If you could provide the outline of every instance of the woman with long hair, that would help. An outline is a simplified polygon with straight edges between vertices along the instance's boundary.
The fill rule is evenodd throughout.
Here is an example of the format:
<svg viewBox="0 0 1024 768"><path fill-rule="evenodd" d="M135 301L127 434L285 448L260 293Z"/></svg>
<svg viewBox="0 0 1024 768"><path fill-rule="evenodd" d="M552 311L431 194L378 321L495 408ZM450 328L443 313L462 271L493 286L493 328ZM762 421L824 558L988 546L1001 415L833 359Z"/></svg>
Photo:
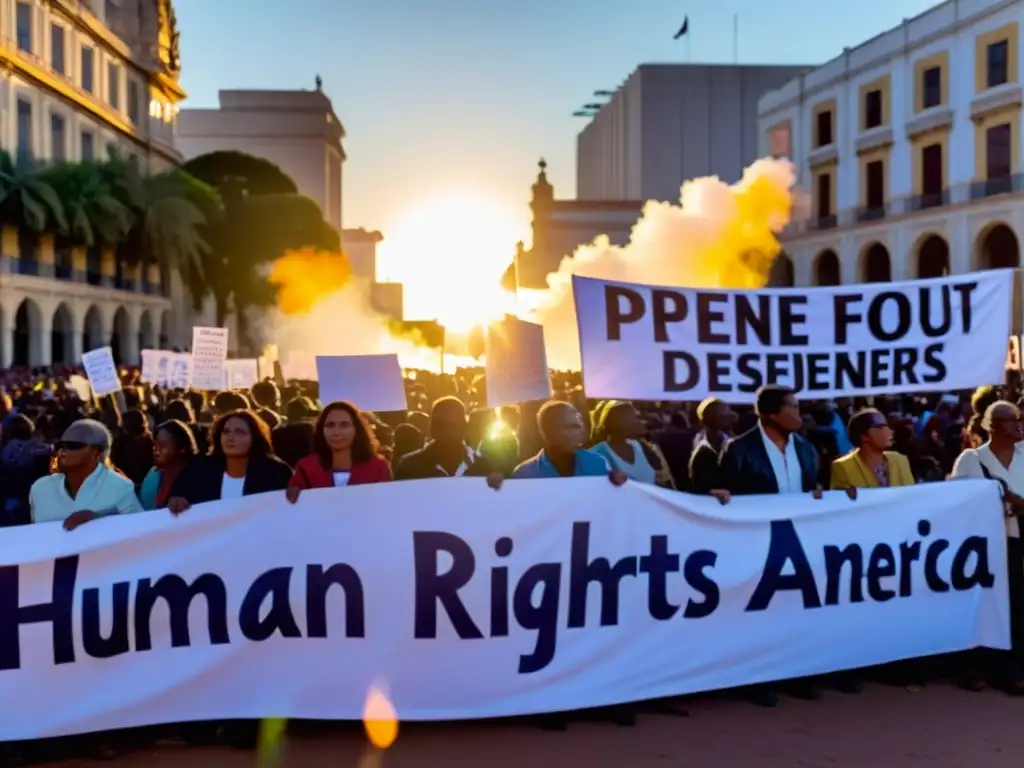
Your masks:
<svg viewBox="0 0 1024 768"><path fill-rule="evenodd" d="M291 468L274 454L269 429L265 423L250 410L235 410L221 415L214 421L210 433L211 453L189 462L172 489L168 507L174 514L179 514L195 504L226 499L233 499L254 494L285 490L292 475Z"/></svg>
<svg viewBox="0 0 1024 768"><path fill-rule="evenodd" d="M218 500L235 499L255 494L285 490L293 470L273 453L269 428L253 411L240 409L221 414L213 423L210 434L211 451L209 455L196 457L188 462L173 486L167 506L173 514L180 514L193 505ZM258 720L232 720L223 722L225 739L235 748L248 749L256 745L258 729Z"/></svg>
<svg viewBox="0 0 1024 768"><path fill-rule="evenodd" d="M187 463L199 453L192 431L187 424L177 420L168 420L157 427L154 437L153 454L154 465L144 479L139 493L139 497L144 509L149 510L162 508L168 504L171 491Z"/></svg>
<svg viewBox="0 0 1024 768"><path fill-rule="evenodd" d="M315 423L311 454L298 462L286 492L288 501L295 503L303 489L341 487L390 481L392 477L389 463L379 452L377 441L362 413L352 403L337 401L326 405Z"/></svg>

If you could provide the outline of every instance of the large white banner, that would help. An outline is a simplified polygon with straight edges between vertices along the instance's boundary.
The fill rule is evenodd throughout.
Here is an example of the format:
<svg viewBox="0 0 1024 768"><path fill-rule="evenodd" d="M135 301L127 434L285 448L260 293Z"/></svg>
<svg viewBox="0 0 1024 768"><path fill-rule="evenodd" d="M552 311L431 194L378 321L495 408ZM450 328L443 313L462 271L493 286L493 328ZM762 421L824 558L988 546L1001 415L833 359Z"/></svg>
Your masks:
<svg viewBox="0 0 1024 768"><path fill-rule="evenodd" d="M982 646L1006 648L1009 636L1003 519L997 484L979 479L863 492L855 502L840 494L739 498L722 508L713 500L631 483L615 489L604 478L510 481L497 493L481 479L464 478L308 491L293 508L278 493L195 507L177 519L163 511L99 520L67 533L56 523L2 531L8 562L0 573L0 739L25 739L162 722L270 716L359 719L368 689L383 686L403 720L482 718L584 708L809 675Z"/></svg>
<svg viewBox="0 0 1024 768"><path fill-rule="evenodd" d="M1012 270L996 270L930 280L808 288L743 291L656 287L573 277L573 287L579 327L584 387L588 397L648 400L700 400L711 395L734 403L752 403L756 390L765 383L789 386L812 398L964 389L1003 382L1012 303Z"/></svg>

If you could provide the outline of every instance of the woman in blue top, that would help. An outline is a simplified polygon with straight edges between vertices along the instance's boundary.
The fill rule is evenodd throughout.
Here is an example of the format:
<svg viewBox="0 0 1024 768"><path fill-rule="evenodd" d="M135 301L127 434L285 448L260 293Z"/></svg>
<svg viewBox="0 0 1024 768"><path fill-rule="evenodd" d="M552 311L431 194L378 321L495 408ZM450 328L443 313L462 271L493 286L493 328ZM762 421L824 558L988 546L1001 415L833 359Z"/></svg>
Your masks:
<svg viewBox="0 0 1024 768"><path fill-rule="evenodd" d="M638 410L629 402L616 402L603 411L596 435L600 441L591 450L605 458L612 469L622 472L634 481L653 485L657 483L657 470L648 458L641 440L646 430Z"/></svg>

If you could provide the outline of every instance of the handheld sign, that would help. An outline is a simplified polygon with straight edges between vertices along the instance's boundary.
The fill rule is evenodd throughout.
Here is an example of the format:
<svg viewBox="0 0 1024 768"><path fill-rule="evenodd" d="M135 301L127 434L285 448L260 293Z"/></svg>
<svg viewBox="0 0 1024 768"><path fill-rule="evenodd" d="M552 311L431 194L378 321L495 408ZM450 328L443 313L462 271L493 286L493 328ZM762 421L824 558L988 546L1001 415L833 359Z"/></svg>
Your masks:
<svg viewBox="0 0 1024 768"><path fill-rule="evenodd" d="M662 287L621 283L574 276L573 285L580 335L584 388L590 399L700 400L712 395L734 403L751 403L762 384L786 385L813 399L967 389L1003 381L1012 304L1012 270L992 270L931 280L812 288L740 291Z"/></svg>
<svg viewBox="0 0 1024 768"><path fill-rule="evenodd" d="M486 365L487 405L492 408L536 400L546 400L552 395L542 326L526 322L508 315L502 322L488 326L486 338Z"/></svg>
<svg viewBox="0 0 1024 768"><path fill-rule="evenodd" d="M192 386L200 390L219 390L224 386L225 374L225 366L228 350L228 328L193 327L193 332L191 373L192 377Z"/></svg>
<svg viewBox="0 0 1024 768"><path fill-rule="evenodd" d="M316 364L321 404L325 405L333 401L347 400L363 411L403 411L407 409L407 403L404 382L397 354L383 355L345 356L316 356Z"/></svg>
<svg viewBox="0 0 1024 768"><path fill-rule="evenodd" d="M93 392L97 396L110 395L121 391L122 387L117 368L114 361L111 348L107 346L86 352L83 356L82 361L88 380Z"/></svg>
<svg viewBox="0 0 1024 768"><path fill-rule="evenodd" d="M224 389L249 389L259 380L258 359L234 359L225 361Z"/></svg>

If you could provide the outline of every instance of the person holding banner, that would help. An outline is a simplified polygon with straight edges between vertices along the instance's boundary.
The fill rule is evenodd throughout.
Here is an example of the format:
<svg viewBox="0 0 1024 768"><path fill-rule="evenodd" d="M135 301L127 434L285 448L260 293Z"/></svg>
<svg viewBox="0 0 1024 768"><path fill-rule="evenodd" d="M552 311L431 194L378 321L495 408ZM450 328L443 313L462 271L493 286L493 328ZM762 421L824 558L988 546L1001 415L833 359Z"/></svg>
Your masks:
<svg viewBox="0 0 1024 768"><path fill-rule="evenodd" d="M1024 431L1020 410L1013 403L998 400L986 408L980 426L989 439L980 446L966 450L957 458L950 478L984 478L997 480L1003 488L1006 507L1006 524L1011 632L1011 649L1003 666L1000 682L1009 694L1024 695L1024 547L1021 540L1019 517L1024 511ZM975 670L970 670L962 686L972 690L980 690L984 685L984 677Z"/></svg>
<svg viewBox="0 0 1024 768"><path fill-rule="evenodd" d="M174 514L180 514L195 504L226 499L232 499L255 494L286 490L292 475L292 469L274 454L269 431L265 423L249 410L239 410L223 414L217 418L211 429L211 453L188 462L171 491L168 507Z"/></svg>
<svg viewBox="0 0 1024 768"><path fill-rule="evenodd" d="M107 465L111 442L110 432L104 425L92 419L81 419L70 425L57 445L58 455L58 472L38 479L30 488L29 499L33 523L62 521L64 529L69 531L98 518L115 514L129 514L142 511L132 482Z"/></svg>
<svg viewBox="0 0 1024 768"><path fill-rule="evenodd" d="M818 483L819 460L816 450L799 432L804 424L795 392L787 387L766 385L756 392L755 411L759 421L755 427L726 443L719 461L719 481L732 496L807 492L821 498L821 489ZM759 686L751 690L751 700L760 706L775 707L779 702L778 692L770 686ZM810 681L795 681L788 686L794 696L808 700L817 698L817 693Z"/></svg>
<svg viewBox="0 0 1024 768"><path fill-rule="evenodd" d="M174 485L187 463L193 459L198 453L196 441L192 431L185 423L172 419L161 424L155 432L153 453L154 465L143 481L138 495L145 510L160 509L167 505Z"/></svg>
<svg viewBox="0 0 1024 768"><path fill-rule="evenodd" d="M430 441L421 449L407 454L396 464L395 479L401 480L488 475L479 456L467 443L468 431L468 420L465 406L457 397L449 396L437 400L432 407L429 423Z"/></svg>
<svg viewBox="0 0 1024 768"><path fill-rule="evenodd" d="M688 467L691 493L705 495L717 495L720 501L727 500L727 491L717 491L721 486L719 479L719 456L737 420L737 414L728 404L716 398L708 398L701 403L697 410L697 417L704 429L695 437Z"/></svg>
<svg viewBox="0 0 1024 768"><path fill-rule="evenodd" d="M392 477L389 463L379 454L377 440L370 430L362 413L353 404L336 400L324 408L315 425L311 454L298 462L286 492L287 501L295 503L303 489L341 487L391 481Z"/></svg>
<svg viewBox="0 0 1024 768"><path fill-rule="evenodd" d="M630 402L613 402L602 412L596 432L599 442L590 449L603 456L611 467L626 474L630 480L672 488L673 484L670 478L666 481L663 474L666 463L653 446L645 442L646 426L635 406Z"/></svg>
<svg viewBox="0 0 1024 768"><path fill-rule="evenodd" d="M908 458L899 452L889 450L893 444L893 431L883 413L873 408L866 408L854 414L847 424L847 434L855 449L832 464L830 484L831 490L844 490L860 488L895 487L914 485L915 481Z"/></svg>

